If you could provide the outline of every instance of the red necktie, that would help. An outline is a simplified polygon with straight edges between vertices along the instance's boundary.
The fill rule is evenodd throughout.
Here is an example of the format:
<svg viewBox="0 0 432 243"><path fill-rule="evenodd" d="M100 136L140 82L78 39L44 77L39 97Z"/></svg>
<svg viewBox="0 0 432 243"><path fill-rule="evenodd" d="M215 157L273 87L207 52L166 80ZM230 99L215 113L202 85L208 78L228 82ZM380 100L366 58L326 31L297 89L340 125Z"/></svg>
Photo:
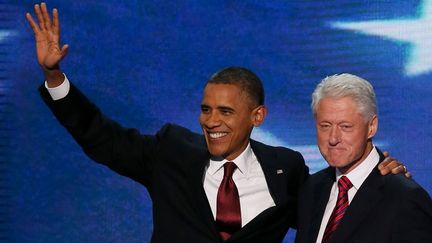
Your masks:
<svg viewBox="0 0 432 243"><path fill-rule="evenodd" d="M345 176L343 176L338 180L338 185L339 191L336 205L331 215L325 230L324 235L322 241L322 243L324 243L328 242L331 237L332 233L336 230L349 204L348 199L348 190L353 186L349 179Z"/></svg>
<svg viewBox="0 0 432 243"><path fill-rule="evenodd" d="M217 205L216 222L220 235L223 240L227 240L233 234L241 228L241 215L239 197L238 191L236 186L232 178L233 173L237 166L232 162L226 162L224 165L224 176L222 181L219 187L217 197Z"/></svg>

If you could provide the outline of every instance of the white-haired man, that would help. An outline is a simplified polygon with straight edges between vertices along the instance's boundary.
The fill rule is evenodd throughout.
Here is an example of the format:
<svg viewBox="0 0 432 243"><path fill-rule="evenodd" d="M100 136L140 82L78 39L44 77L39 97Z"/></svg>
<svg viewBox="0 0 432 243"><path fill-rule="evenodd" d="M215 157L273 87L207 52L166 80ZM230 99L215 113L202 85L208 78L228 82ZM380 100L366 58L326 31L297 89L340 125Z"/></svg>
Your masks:
<svg viewBox="0 0 432 243"><path fill-rule="evenodd" d="M321 243L334 242L432 242L432 202L428 193L415 182L401 175L381 176L377 168L378 163L384 159L383 154L373 145L372 140L377 131L378 125L377 106L375 94L372 85L367 81L352 74L341 74L328 77L319 83L312 95L312 108L316 124L318 146L329 167L309 177L302 190L299 198L297 243L314 242Z"/></svg>

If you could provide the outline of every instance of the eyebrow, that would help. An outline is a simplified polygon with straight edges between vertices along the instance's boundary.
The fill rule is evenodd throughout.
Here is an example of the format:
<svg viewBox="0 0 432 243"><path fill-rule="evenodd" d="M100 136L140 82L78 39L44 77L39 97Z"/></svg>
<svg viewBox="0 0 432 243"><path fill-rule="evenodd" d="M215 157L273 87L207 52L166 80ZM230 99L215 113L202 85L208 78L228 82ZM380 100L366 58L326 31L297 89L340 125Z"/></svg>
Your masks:
<svg viewBox="0 0 432 243"><path fill-rule="evenodd" d="M234 111L236 110L231 107L227 106L218 106L217 109L220 110L225 110ZM200 107L203 108L211 108L210 106L205 104L201 104Z"/></svg>
<svg viewBox="0 0 432 243"><path fill-rule="evenodd" d="M228 106L218 106L217 109L221 110L225 110L234 111L234 109Z"/></svg>

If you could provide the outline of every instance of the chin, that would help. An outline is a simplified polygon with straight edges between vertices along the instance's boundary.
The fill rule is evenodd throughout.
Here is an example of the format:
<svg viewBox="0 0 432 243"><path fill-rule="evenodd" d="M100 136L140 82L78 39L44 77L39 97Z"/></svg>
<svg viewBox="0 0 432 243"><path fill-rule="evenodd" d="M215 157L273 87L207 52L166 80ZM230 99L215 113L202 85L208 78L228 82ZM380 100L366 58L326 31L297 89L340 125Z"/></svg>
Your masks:
<svg viewBox="0 0 432 243"><path fill-rule="evenodd" d="M218 149L212 149L210 148L208 149L210 154L215 157L223 157L224 153L225 152Z"/></svg>
<svg viewBox="0 0 432 243"><path fill-rule="evenodd" d="M337 160L328 159L327 162L328 160L328 164L332 167L339 168L343 168L347 166L345 163L340 161L339 159Z"/></svg>

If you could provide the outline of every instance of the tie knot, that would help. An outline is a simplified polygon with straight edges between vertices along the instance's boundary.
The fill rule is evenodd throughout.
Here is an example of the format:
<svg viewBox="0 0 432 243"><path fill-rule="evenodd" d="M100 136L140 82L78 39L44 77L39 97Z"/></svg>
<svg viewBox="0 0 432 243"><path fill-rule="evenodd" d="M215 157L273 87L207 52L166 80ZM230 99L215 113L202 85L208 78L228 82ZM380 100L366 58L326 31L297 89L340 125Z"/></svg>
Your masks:
<svg viewBox="0 0 432 243"><path fill-rule="evenodd" d="M345 176L343 176L339 179L338 183L339 191L348 191L353 185L349 179Z"/></svg>
<svg viewBox="0 0 432 243"><path fill-rule="evenodd" d="M229 178L232 177L234 171L237 167L235 163L230 161L224 164L224 176Z"/></svg>

